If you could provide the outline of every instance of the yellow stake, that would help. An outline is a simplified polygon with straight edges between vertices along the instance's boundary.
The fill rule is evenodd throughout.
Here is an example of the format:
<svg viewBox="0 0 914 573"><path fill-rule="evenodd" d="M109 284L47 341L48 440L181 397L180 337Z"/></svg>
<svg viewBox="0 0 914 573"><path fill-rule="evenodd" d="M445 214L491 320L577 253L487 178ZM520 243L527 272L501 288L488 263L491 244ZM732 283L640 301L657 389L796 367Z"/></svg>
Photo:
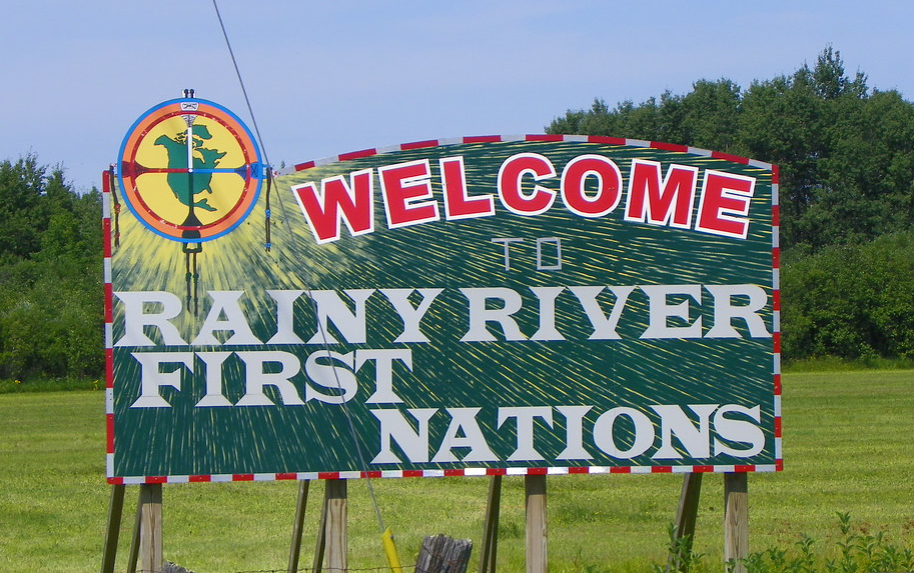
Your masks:
<svg viewBox="0 0 914 573"><path fill-rule="evenodd" d="M388 561L390 569L392 573L402 573L402 569L394 540L392 531L389 526L382 535L382 542Z"/></svg>

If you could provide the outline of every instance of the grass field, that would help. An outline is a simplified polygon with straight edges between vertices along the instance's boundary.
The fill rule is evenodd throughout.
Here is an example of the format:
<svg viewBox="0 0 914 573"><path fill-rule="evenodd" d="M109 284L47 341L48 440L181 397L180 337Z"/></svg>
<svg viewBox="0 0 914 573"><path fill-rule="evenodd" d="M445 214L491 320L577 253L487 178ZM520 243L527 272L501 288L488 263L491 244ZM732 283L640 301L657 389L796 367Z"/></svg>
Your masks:
<svg viewBox="0 0 914 573"><path fill-rule="evenodd" d="M818 551L832 550L839 537L836 512L848 512L861 531L882 531L896 545L914 550L914 371L855 371L835 373L795 373L784 376L784 473L749 475L751 550L793 545L804 533L815 539ZM5 573L95 571L99 569L110 489L104 481L104 392L90 391L0 394L0 569ZM650 571L652 564L664 562L668 525L673 519L682 478L668 475L559 476L549 479L549 571L587 573ZM165 485L164 490L164 557L201 573L226 573L285 570L297 491L295 482ZM374 480L372 484L385 522L394 528L403 564L413 564L423 536L439 533L470 539L479 547L488 481L483 478ZM379 543L379 529L365 480L349 483L350 565L354 568L376 568L386 564ZM524 571L523 478L504 478L498 571ZM705 479L694 548L712 570L719 570L722 548L722 476L708 475ZM323 484L317 482L311 490L301 568L310 567ZM117 570L125 570L137 487L129 487ZM476 570L476 550L469 570Z"/></svg>

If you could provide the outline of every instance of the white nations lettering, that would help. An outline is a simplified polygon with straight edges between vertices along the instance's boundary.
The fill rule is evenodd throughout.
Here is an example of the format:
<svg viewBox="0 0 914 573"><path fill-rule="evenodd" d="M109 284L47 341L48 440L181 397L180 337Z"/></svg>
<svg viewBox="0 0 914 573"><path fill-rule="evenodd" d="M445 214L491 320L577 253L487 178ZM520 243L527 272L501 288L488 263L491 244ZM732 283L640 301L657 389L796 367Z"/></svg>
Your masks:
<svg viewBox="0 0 914 573"><path fill-rule="evenodd" d="M736 404L694 404L685 406L673 405L651 405L648 412L630 407L613 407L599 414L592 406L536 406L489 408L466 408L374 409L369 411L377 418L380 427L378 454L371 460L371 464L401 464L405 458L411 463L488 462L502 461L491 449L488 442L496 432L514 430L515 450L507 457L506 461L540 463L547 459L537 448L537 437L549 433L564 443L564 449L555 456L555 461L592 460L596 453L623 460L649 454L652 460L707 459L720 455L747 458L762 452L765 445L765 436L760 426L761 406L748 407ZM446 428L440 443L430 444L430 427L434 423ZM616 436L620 425L633 433L620 440Z"/></svg>
<svg viewBox="0 0 914 573"><path fill-rule="evenodd" d="M470 189L462 156L440 158L434 173L430 161L425 159L365 169L295 186L292 190L318 244L340 240L344 224L353 237L375 231L376 184L388 227L392 229L441 220L459 220L496 215L496 199L508 211L516 215L535 216L550 210L558 198L567 211L581 217L594 218L607 216L623 204L623 221L698 231L735 239L745 239L748 233L750 203L755 191L756 178L712 169L701 170L687 165L670 164L664 174L660 162L641 159L632 160L626 190L620 169L610 158L596 154L582 154L568 161L559 173L555 164L546 156L536 153L519 153L509 157L500 165L495 189ZM440 189L440 199L435 197L434 189Z"/></svg>

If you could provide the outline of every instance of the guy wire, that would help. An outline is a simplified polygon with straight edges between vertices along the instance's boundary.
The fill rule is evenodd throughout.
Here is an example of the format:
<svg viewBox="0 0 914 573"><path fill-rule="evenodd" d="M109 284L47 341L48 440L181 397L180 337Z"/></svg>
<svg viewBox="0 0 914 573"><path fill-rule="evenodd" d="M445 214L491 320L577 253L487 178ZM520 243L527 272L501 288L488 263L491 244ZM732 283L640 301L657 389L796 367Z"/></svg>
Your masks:
<svg viewBox="0 0 914 573"><path fill-rule="evenodd" d="M247 106L258 141L262 150L263 150L265 163L269 166L269 161L267 151L264 145L246 88L232 48L216 0L213 0L213 4L229 53L231 59Z"/></svg>
<svg viewBox="0 0 914 573"><path fill-rule="evenodd" d="M365 479L380 528L382 532L386 530L374 490L371 477L367 477L368 469L357 432L347 403L341 397L341 404L349 426L350 431L362 469L366 475ZM269 166L269 160L249 98L223 21L216 0L212 0L215 11L245 100L259 144L264 154L265 163ZM318 327L321 332L327 357L331 358L329 345L326 331L318 320ZM338 389L342 392L342 386L336 369L333 370ZM317 303L311 295L311 289L306 289L314 304L315 316L317 316ZM272 169L268 168L270 172L272 178ZM282 203L280 198L280 207Z"/></svg>

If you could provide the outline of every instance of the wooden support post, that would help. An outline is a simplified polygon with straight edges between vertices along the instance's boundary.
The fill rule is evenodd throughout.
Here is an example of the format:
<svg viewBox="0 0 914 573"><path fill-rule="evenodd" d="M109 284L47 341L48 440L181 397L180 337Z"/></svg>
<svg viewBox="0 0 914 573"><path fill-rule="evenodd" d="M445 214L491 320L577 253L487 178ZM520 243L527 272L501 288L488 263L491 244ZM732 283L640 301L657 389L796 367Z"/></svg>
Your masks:
<svg viewBox="0 0 914 573"><path fill-rule="evenodd" d="M347 480L326 480L327 514L325 538L326 542L327 570L331 573L342 573L348 570L347 499Z"/></svg>
<svg viewBox="0 0 914 573"><path fill-rule="evenodd" d="M134 523L133 535L131 541L130 551L128 557L128 565L125 573L136 573L139 557L140 536L141 528L141 515L142 493L138 499L138 500Z"/></svg>
<svg viewBox="0 0 914 573"><path fill-rule="evenodd" d="M703 473L687 473L684 478L676 516L674 537L666 569L669 572L676 572L687 573L690 565L690 556L693 544L702 482Z"/></svg>
<svg viewBox="0 0 914 573"><path fill-rule="evenodd" d="M547 533L546 510L546 475L526 475L525 480L526 508L526 573L547 573Z"/></svg>
<svg viewBox="0 0 914 573"><path fill-rule="evenodd" d="M294 520L288 568L288 573L297 573L300 555L305 512L307 504L310 482L306 480L299 481L298 495Z"/></svg>
<svg viewBox="0 0 914 573"><path fill-rule="evenodd" d="M140 488L139 518L140 522L140 541L139 545L140 571L144 573L160 573L163 566L162 525L162 484L142 484Z"/></svg>
<svg viewBox="0 0 914 573"><path fill-rule="evenodd" d="M317 530L315 550L312 566L312 573L322 573L323 564L326 546L326 531L327 523L328 501L327 480L324 484L325 489L321 512L320 522Z"/></svg>
<svg viewBox="0 0 914 573"><path fill-rule="evenodd" d="M747 473L724 473L724 505L725 509L724 524L724 560L728 563L732 561L736 564L730 569L731 573L746 573L745 565L736 562L747 557L749 552L748 479Z"/></svg>
<svg viewBox="0 0 914 573"><path fill-rule="evenodd" d="M494 475L490 478L482 544L479 568L479 573L495 573L498 541L498 529L500 513L500 501L503 475Z"/></svg>
<svg viewBox="0 0 914 573"><path fill-rule="evenodd" d="M120 529L123 511L123 505L125 493L125 485L112 485L103 554L103 559L101 567L101 573L114 573Z"/></svg>

